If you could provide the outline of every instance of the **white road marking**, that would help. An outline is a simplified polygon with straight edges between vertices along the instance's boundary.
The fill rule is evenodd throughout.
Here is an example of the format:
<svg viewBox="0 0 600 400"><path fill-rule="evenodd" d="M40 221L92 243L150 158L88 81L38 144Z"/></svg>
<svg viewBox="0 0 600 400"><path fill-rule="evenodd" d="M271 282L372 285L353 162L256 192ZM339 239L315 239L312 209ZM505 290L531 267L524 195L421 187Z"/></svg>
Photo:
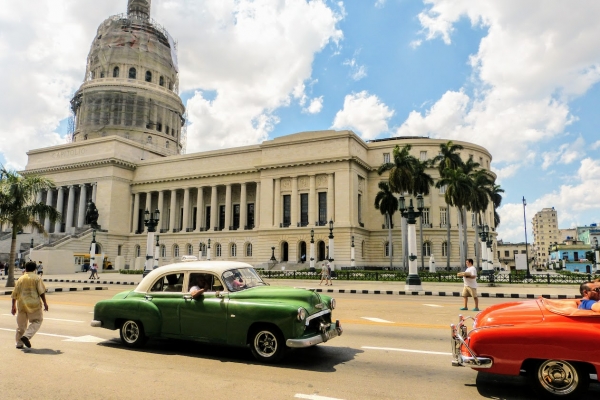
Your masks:
<svg viewBox="0 0 600 400"><path fill-rule="evenodd" d="M432 304L423 304L424 306L435 307L442 307L444 306Z"/></svg>
<svg viewBox="0 0 600 400"><path fill-rule="evenodd" d="M392 323L394 322L378 318L368 317L362 317L360 318L365 319L373 322L386 323Z"/></svg>
<svg viewBox="0 0 600 400"><path fill-rule="evenodd" d="M335 398L322 396L316 395L299 394L295 394L295 398L307 399L312 400L343 400L341 399Z"/></svg>
<svg viewBox="0 0 600 400"><path fill-rule="evenodd" d="M42 333L38 332L35 336L40 335L60 338L64 338L63 342L64 341L76 342L93 343L97 343L107 340L93 336L87 335L86 336L76 337L64 335L52 334L46 333ZM0 328L0 330L4 331L15 332L15 329Z"/></svg>
<svg viewBox="0 0 600 400"><path fill-rule="evenodd" d="M75 320L63 319L52 318L44 317L44 320L62 321L65 322L72 322L81 323L86 321ZM1 314L4 316L12 316L12 314Z"/></svg>
<svg viewBox="0 0 600 400"><path fill-rule="evenodd" d="M38 332L36 335L41 335L55 337L71 339L72 339L75 337L69 336L53 334L43 333ZM12 329L0 328L0 330L6 331L15 332L15 329Z"/></svg>
<svg viewBox="0 0 600 400"><path fill-rule="evenodd" d="M416 353L425 354L440 355L449 356L452 354L449 352L436 352L432 351L416 350L407 349L395 348L380 347L362 346L363 349L377 350L392 351L405 352Z"/></svg>

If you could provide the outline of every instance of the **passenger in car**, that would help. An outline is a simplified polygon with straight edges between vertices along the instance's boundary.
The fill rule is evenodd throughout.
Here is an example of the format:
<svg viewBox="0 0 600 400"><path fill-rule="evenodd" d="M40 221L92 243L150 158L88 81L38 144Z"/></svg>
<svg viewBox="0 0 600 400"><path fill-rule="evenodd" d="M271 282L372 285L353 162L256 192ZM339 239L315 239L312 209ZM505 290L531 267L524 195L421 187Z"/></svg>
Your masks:
<svg viewBox="0 0 600 400"><path fill-rule="evenodd" d="M166 276L166 279L168 283L163 289L163 291L168 292L180 292L181 288L176 286L178 282L178 278L177 274L170 274Z"/></svg>
<svg viewBox="0 0 600 400"><path fill-rule="evenodd" d="M582 299L578 309L591 310L596 312L600 312L600 287L597 283L591 282L585 282L580 285L580 292L582 296Z"/></svg>
<svg viewBox="0 0 600 400"><path fill-rule="evenodd" d="M190 277L190 284L191 286L189 290L191 295L193 299L196 299L203 295L205 292L210 290L210 286L206 279L205 274L192 274Z"/></svg>

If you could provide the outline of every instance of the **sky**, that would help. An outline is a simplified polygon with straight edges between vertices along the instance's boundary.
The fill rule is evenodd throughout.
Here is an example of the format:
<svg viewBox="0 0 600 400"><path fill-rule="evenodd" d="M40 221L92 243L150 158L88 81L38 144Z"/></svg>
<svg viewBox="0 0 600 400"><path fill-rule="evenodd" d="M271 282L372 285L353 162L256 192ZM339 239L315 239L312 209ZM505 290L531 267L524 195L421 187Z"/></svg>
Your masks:
<svg viewBox="0 0 600 400"><path fill-rule="evenodd" d="M545 206L557 209L560 229L600 222L600 111L600 23L600 2L595 0L345 0L153 0L151 14L178 42L180 93L188 112L187 153L252 144L295 132L330 129L351 129L365 140L402 136L419 136L472 142L487 148L493 156L491 167L504 191L498 240L524 242L524 197L529 239L531 243L531 217ZM88 51L99 24L109 16L126 12L127 0L38 0L32 2L6 0L0 10L0 118L0 163L11 169L25 169L28 150L66 143L70 99L83 81Z"/></svg>

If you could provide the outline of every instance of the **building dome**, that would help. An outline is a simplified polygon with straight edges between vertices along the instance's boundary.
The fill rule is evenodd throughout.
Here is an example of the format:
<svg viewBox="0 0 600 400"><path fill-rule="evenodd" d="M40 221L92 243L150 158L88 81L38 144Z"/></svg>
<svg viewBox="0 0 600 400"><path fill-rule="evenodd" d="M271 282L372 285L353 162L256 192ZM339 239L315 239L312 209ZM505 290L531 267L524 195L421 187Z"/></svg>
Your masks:
<svg viewBox="0 0 600 400"><path fill-rule="evenodd" d="M84 82L70 102L75 116L74 142L113 135L141 143L151 151L163 155L179 154L182 149L181 140L185 109L178 95L178 72L175 42L165 29L150 18L150 0L128 0L128 13L109 17L99 27L90 49Z"/></svg>

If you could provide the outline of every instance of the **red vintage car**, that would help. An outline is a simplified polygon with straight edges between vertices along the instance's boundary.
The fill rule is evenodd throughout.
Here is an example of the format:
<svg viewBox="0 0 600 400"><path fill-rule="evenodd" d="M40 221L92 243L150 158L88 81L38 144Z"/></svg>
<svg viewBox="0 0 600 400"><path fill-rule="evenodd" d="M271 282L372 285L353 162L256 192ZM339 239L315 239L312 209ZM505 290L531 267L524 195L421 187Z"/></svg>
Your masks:
<svg viewBox="0 0 600 400"><path fill-rule="evenodd" d="M577 310L579 300L554 300L539 298L540 299L505 303L492 306L477 314L475 318L459 316L458 325L451 324L451 338L453 359L452 366L468 366L478 371L506 375L526 375L534 389L540 398L577 399L587 392L591 379L597 380L600 369L600 313L587 310ZM469 332L465 323L472 318L473 326Z"/></svg>

